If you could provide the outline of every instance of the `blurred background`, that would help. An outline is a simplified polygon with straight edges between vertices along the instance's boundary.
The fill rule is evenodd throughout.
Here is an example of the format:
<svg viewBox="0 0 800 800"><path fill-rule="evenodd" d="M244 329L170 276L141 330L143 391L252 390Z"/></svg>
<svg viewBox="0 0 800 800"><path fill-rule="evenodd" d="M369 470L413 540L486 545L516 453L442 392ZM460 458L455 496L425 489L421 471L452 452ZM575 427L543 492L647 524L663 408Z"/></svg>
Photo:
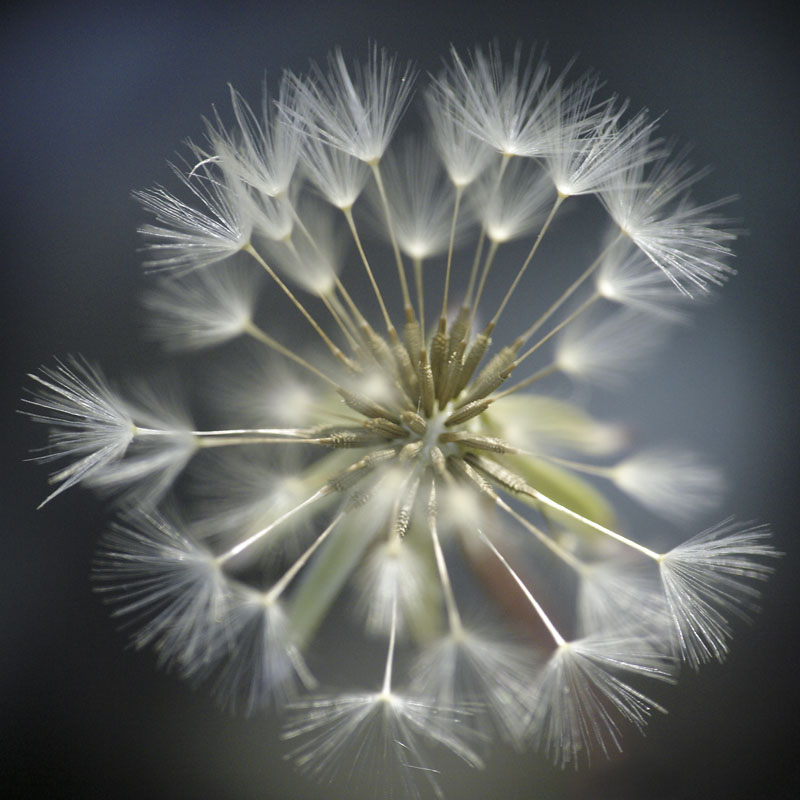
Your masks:
<svg viewBox="0 0 800 800"><path fill-rule="evenodd" d="M452 42L462 51L497 36L502 45L544 43L556 69L577 54L578 71L595 67L612 90L663 117L662 131L694 145L693 161L714 166L697 191L701 202L738 193L731 211L749 232L736 244L738 274L624 399L600 395L598 409L635 425L695 445L725 467L732 489L723 513L772 523L782 558L754 626L739 625L728 663L683 676L662 698L671 712L654 720L645 738L628 734L624 755L577 774L563 774L538 756L497 749L485 772L452 767L442 782L451 798L635 800L710 798L794 798L800 796L800 771L792 736L798 727L798 543L795 535L799 444L797 424L800 281L798 266L798 64L790 25L766 3L695 2L677 11L674 3L577 0L490 4L268 0L256 3L28 4L4 11L0 36L0 192L2 196L2 393L0 415L4 457L0 493L0 783L6 797L297 799L346 796L297 776L285 761L275 720L234 718L217 709L208 695L156 670L153 653L131 651L91 589L88 575L95 544L111 516L103 504L83 490L70 491L38 512L33 509L47 493L46 468L23 462L31 446L43 443L43 433L17 414L27 372L67 354L83 354L117 377L149 364L155 350L141 341L138 297L145 284L136 228L144 219L129 192L170 180L166 164L186 137L202 134L201 116L228 104L228 81L257 103L263 74L277 78L284 66L299 71L337 45L360 57L369 38L434 72Z"/></svg>

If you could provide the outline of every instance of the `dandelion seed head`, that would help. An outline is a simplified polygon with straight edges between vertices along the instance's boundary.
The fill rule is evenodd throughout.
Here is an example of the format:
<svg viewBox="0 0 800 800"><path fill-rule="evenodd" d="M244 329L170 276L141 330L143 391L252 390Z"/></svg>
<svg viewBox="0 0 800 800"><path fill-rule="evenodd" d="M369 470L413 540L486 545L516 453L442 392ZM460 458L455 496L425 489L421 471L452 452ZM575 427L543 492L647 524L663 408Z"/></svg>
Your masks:
<svg viewBox="0 0 800 800"><path fill-rule="evenodd" d="M284 105L281 110L294 122L310 129L314 137L367 163L378 162L386 149L409 100L413 81L413 72L409 64L399 68L396 58L372 45L366 64L355 63L349 68L341 51L337 50L330 56L327 72L317 65L312 65L311 75L305 80L290 75L289 79L302 105L303 118Z"/></svg>
<svg viewBox="0 0 800 800"><path fill-rule="evenodd" d="M410 258L422 260L443 254L448 247L453 209L452 189L445 181L441 163L435 151L428 142L415 139L405 139L399 147L388 152L383 169L392 210L394 232L402 252ZM381 218L380 200L373 191L372 202L376 207L375 216ZM384 232L386 226L381 222L379 229Z"/></svg>
<svg viewBox="0 0 800 800"><path fill-rule="evenodd" d="M432 87L425 94L426 108L431 120L433 140L447 173L454 186L461 190L470 185L489 164L492 151L481 139L468 132L460 122L458 116L458 106L453 100Z"/></svg>
<svg viewBox="0 0 800 800"><path fill-rule="evenodd" d="M545 61L533 64L533 52L525 59L520 46L515 50L511 64L505 63L497 45L486 50L477 47L469 60L463 60L453 47L451 51L452 63L447 65L434 84L436 94L452 105L453 111L462 127L504 155L534 157L544 152L553 120L552 97L557 90L558 81L548 89L545 85L550 70Z"/></svg>
<svg viewBox="0 0 800 800"><path fill-rule="evenodd" d="M599 197L618 226L653 264L659 268L679 289L689 295L708 292L712 286L721 285L734 271L729 263L732 256L730 244L736 237L725 217L718 213L718 208L728 202L730 198L703 204L695 203L688 191L705 173L693 170L686 158L686 151L681 151L672 159L664 157L647 166L639 162L622 172L614 182L600 191Z"/></svg>
<svg viewBox="0 0 800 800"><path fill-rule="evenodd" d="M425 560L410 546L402 546L398 539L394 539L374 547L365 560L357 577L359 592L359 602L365 621L366 630L372 634L385 634L390 630L395 599L397 603L398 629L402 633L408 622L422 614L429 613L427 585L433 577Z"/></svg>
<svg viewBox="0 0 800 800"><path fill-rule="evenodd" d="M70 465L54 474L50 482L62 484L45 501L50 500L62 491L91 476L104 465L112 463L122 456L133 438L135 426L127 405L112 389L101 372L81 359L75 358L60 363L54 368L43 368L41 375L30 375L37 385L31 396L25 399L26 412L33 420L50 425L50 452L37 457L44 462L64 457L71 460Z"/></svg>
<svg viewBox="0 0 800 800"><path fill-rule="evenodd" d="M284 732L284 738L297 744L289 756L302 768L321 778L339 771L342 762L350 764L346 771L348 784L366 786L397 797L419 798L419 783L424 781L438 797L443 797L437 782L437 772L425 757L425 745L447 749L470 765L478 766L482 763L479 757L457 734L452 713L443 708L433 707L391 692L377 692L329 697L322 696L294 706L291 710L296 716L296 722L290 721Z"/></svg>
<svg viewBox="0 0 800 800"><path fill-rule="evenodd" d="M317 139L311 138L306 141L303 153L303 168L308 178L321 195L334 207L340 209L351 209L366 186L369 176L369 169L366 163L345 151L337 149Z"/></svg>
<svg viewBox="0 0 800 800"><path fill-rule="evenodd" d="M419 95L426 108L414 139L394 137L412 106L415 69L372 44L362 64L337 51L302 77L289 72L255 109L232 88L232 122L214 111L201 146L191 146L178 194L159 186L135 194L153 220L142 227L149 266L168 273L145 298L152 333L172 351L219 347L219 367L204 381L196 355L186 377L209 396L189 405L168 381L119 389L86 360L68 359L35 375L24 413L50 429L49 446L36 458L60 463L49 499L78 483L120 497L127 508L102 541L95 565L96 587L133 631L134 644L153 647L161 664L210 689L226 709L285 714L290 760L312 777L364 784L376 796L416 797L422 785L440 797L438 751L478 769L492 740L545 753L560 767L574 766L620 750L627 729L642 729L660 705L648 697L648 681L672 682L679 666L724 658L738 617L749 617L775 552L764 528L724 523L662 553L651 548L661 524L631 526L615 512L620 491L676 525L712 510L724 480L701 456L669 443L632 453L633 434L622 422L595 418L572 381L615 389L638 368L651 368L670 325L686 317L697 289L706 292L729 277L733 234L716 201L702 200L698 171L659 138L657 118L606 92L596 75L554 74L545 59L493 46L451 56ZM352 610L364 629L366 647L385 654L382 671L373 672L340 617ZM334 641L340 653L358 662L341 688L326 670L325 641ZM596 196L609 221L582 221L579 195ZM477 630L466 615L481 605L489 630ZM365 215L380 236L365 236Z"/></svg>

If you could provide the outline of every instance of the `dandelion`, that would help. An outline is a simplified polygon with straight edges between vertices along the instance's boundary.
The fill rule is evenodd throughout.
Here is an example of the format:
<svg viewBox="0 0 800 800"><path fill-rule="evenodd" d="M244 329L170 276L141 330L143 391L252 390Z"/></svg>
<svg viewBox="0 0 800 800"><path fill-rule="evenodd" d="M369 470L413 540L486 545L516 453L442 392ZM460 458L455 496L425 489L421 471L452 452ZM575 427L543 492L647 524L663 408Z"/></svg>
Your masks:
<svg viewBox="0 0 800 800"><path fill-rule="evenodd" d="M97 588L133 630L136 646L153 645L161 662L192 681L206 683L226 709L285 713L289 758L313 777L365 783L379 796L416 796L421 783L442 797L437 753L480 769L492 740L539 750L561 766L575 766L621 749L626 729L640 729L663 707L648 697L648 681L675 682L682 662L694 668L728 653L735 617L749 617L775 555L765 528L725 522L677 546L655 524L631 532L615 511L625 496L676 524L713 511L725 487L721 475L699 455L666 442L635 450L625 425L595 418L586 407L560 398L571 380L613 390L637 367L651 362L674 322L688 314L690 293L725 281L733 235L712 203L691 199L698 174L656 138L657 123L603 90L593 75L571 81L516 50L507 64L496 46L452 59L423 92L427 133L398 145L393 138L411 101L414 71L373 45L364 64L351 65L338 50L306 76L286 74L274 99L264 92L260 116L232 89L233 125L215 115L181 175L186 201L160 187L135 194L156 221L143 227L150 266L165 272L145 298L153 335L170 351L223 347L226 366L211 373L213 425L197 426L167 383L121 390L83 359L69 359L35 374L25 413L51 430L43 462L61 461L49 499L76 483L117 494L127 505L101 544L95 567ZM359 663L346 682L310 670L321 627L338 626L339 609L350 599L366 648L385 653L382 670L365 678L355 641L340 646ZM583 263L546 264L576 232L595 249ZM577 219L592 199L610 218L600 226ZM365 213L383 239L366 236Z"/></svg>

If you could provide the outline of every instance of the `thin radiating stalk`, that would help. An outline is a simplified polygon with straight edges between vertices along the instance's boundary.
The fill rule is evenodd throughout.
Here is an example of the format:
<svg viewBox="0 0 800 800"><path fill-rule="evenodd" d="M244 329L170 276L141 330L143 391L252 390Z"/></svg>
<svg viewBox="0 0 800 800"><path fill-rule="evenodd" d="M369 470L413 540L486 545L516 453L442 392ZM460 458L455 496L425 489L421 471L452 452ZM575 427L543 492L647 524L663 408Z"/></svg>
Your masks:
<svg viewBox="0 0 800 800"><path fill-rule="evenodd" d="M472 310L470 318L469 327L471 329L487 281L488 275L499 247L499 242L492 240L485 260L481 278L476 293L475 299L472 305Z"/></svg>
<svg viewBox="0 0 800 800"><path fill-rule="evenodd" d="M185 434L197 437L217 437L247 435L283 436L289 439L304 438L313 435L313 431L307 429L293 428L283 428L265 429L231 429L208 431L186 431ZM134 436L169 436L176 432L171 430L148 428L133 426L133 432Z"/></svg>
<svg viewBox="0 0 800 800"><path fill-rule="evenodd" d="M463 195L463 187L459 185L455 185L454 209L451 223L447 257L441 314L441 318L446 319L447 313L452 262L454 247L454 242L457 223L461 200Z"/></svg>
<svg viewBox="0 0 800 800"><path fill-rule="evenodd" d="M343 284L338 276L334 277L336 289L341 295L345 302L347 307L352 315L352 319L349 323L353 326L353 330L357 332L362 325L365 324L365 320L360 310ZM337 304L341 305L337 299Z"/></svg>
<svg viewBox="0 0 800 800"><path fill-rule="evenodd" d="M342 388L334 380L317 368L285 346L280 343L252 322L248 322L245 327L245 333L268 347L278 353L293 361L321 379L336 389Z"/></svg>
<svg viewBox="0 0 800 800"><path fill-rule="evenodd" d="M508 490L531 498L582 523L655 561L659 562L664 556L586 517L561 504L529 485L524 479L494 462L482 459L476 459L472 456L468 456L469 461L475 465L479 471ZM492 499L496 501L496 493L492 492Z"/></svg>
<svg viewBox="0 0 800 800"><path fill-rule="evenodd" d="M205 449L218 447L259 444L312 444L328 446L331 442L330 437L309 438L305 437L294 438L282 437L275 437L253 434L254 435L233 436L226 438L213 438L209 439L199 436L195 438L197 447Z"/></svg>
<svg viewBox="0 0 800 800"><path fill-rule="evenodd" d="M345 307L333 291L327 294L320 295L320 298L337 321L353 351L357 353L364 343L358 341L359 335L358 330Z"/></svg>
<svg viewBox="0 0 800 800"><path fill-rule="evenodd" d="M358 350L359 344L351 331L350 327L352 323L347 317L343 317L341 312L346 312L342 305L334 295L330 295L320 294L320 299L339 327L353 352Z"/></svg>
<svg viewBox="0 0 800 800"><path fill-rule="evenodd" d="M585 474L611 479L613 475L613 468L583 463L557 457L549 454L539 453L536 454L530 453L529 454L548 461Z"/></svg>
<svg viewBox="0 0 800 800"><path fill-rule="evenodd" d="M614 240L607 246L603 250L588 267L537 320L522 336L525 341L532 336L572 295L597 269L605 255L613 248L623 235L621 231Z"/></svg>
<svg viewBox="0 0 800 800"><path fill-rule="evenodd" d="M486 228L484 223L482 223L479 239L476 248L467 289L465 296L464 305L471 305L472 301L472 295L477 277L478 268L486 235ZM513 156L504 152L500 165L487 201L488 205L492 203L500 185L508 164Z"/></svg>
<svg viewBox="0 0 800 800"><path fill-rule="evenodd" d="M515 581L552 637L557 647L560 647L566 644L566 639L562 636L533 595L519 576L514 570L508 562L482 530L478 529L478 534L484 542L498 559L514 581Z"/></svg>
<svg viewBox="0 0 800 800"><path fill-rule="evenodd" d="M493 327L496 325L503 311L522 278L538 248L554 217L564 200L565 196L558 194L550 211L529 253L508 290L492 320Z"/></svg>
<svg viewBox="0 0 800 800"><path fill-rule="evenodd" d="M258 262L278 285L322 339L334 357L350 368L352 368L352 363L324 331L319 324L289 288L266 262L250 243L244 249Z"/></svg>
<svg viewBox="0 0 800 800"><path fill-rule="evenodd" d="M423 276L422 272L423 266L422 259L416 256L413 260L413 264L419 311L419 324L421 333L424 339L425 325L424 300L424 293Z"/></svg>
<svg viewBox="0 0 800 800"><path fill-rule="evenodd" d="M471 300L478 274L478 269L480 262L486 237L486 227L482 225L475 251L469 279L462 306L470 308L472 300Z"/></svg>
<svg viewBox="0 0 800 800"><path fill-rule="evenodd" d="M463 626L447 568L437 529L437 513L435 483L432 479L428 508L428 524L432 542L443 595L448 617L448 623L452 634L457 637L463 633Z"/></svg>
<svg viewBox="0 0 800 800"><path fill-rule="evenodd" d="M355 343L351 336L349 331L345 326L343 321L324 293L318 294L318 296L352 347ZM299 263L301 258L291 237L285 240L284 244ZM319 252L318 248L307 232L306 236L315 248Z"/></svg>
<svg viewBox="0 0 800 800"><path fill-rule="evenodd" d="M364 266L378 303L386 325L387 331L391 332L395 330L386 306L381 292L369 263L356 227L351 207L347 207L342 209Z"/></svg>
<svg viewBox="0 0 800 800"><path fill-rule="evenodd" d="M558 368L556 364L551 364L539 370L529 377L498 393L490 396L487 400L493 402L499 400L531 385L536 382L557 372Z"/></svg>
<svg viewBox="0 0 800 800"><path fill-rule="evenodd" d="M568 325L590 308L593 304L599 300L601 296L595 293L585 301L562 321L552 329L519 357L517 363L521 363Z"/></svg>
<svg viewBox="0 0 800 800"><path fill-rule="evenodd" d="M393 662L396 638L397 620L397 594L395 590L392 600L392 606L391 623L388 649L381 695L385 698L391 697Z"/></svg>
<svg viewBox="0 0 800 800"><path fill-rule="evenodd" d="M282 524L304 509L331 493L332 489L327 484L301 503L285 513L268 525L237 544L231 549L216 557L216 563L221 567L231 559L237 556L269 534Z"/></svg>
<svg viewBox="0 0 800 800"><path fill-rule="evenodd" d="M535 489L531 489L527 494L542 503L557 511L561 512L605 535L657 562L663 558L663 554L658 553L610 529L603 526L557 502Z"/></svg>
<svg viewBox="0 0 800 800"><path fill-rule="evenodd" d="M407 321L413 320L413 309L401 253L396 239L391 211L382 178L378 161L369 163L377 185L390 237L400 281Z"/></svg>
<svg viewBox="0 0 800 800"><path fill-rule="evenodd" d="M265 605L275 602L307 562L328 537L345 515L345 512L340 512L325 529L294 563L290 566L277 582L264 594L264 601Z"/></svg>

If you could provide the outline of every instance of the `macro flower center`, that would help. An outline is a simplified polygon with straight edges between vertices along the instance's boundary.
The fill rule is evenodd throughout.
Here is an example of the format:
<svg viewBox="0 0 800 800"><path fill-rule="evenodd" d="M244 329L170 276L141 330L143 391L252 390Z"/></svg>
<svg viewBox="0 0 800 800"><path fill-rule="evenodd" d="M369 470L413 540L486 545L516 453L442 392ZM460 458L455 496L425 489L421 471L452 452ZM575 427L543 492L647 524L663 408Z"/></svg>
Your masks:
<svg viewBox="0 0 800 800"><path fill-rule="evenodd" d="M385 339L363 320L359 332L364 345L356 350L355 357L345 359L350 377L336 389L346 405L361 416L361 426L330 426L316 432L331 447L384 447L365 456L375 461L393 460L414 465L418 482L422 471L430 468L435 475L460 480L473 471L463 459L470 453L499 454L517 452L514 448L497 437L486 435L472 425L503 393L496 392L511 374L516 364L515 355L522 342L504 348L479 369L491 342L492 324L476 337L470 337L472 308L465 304L449 326L444 316L429 344L424 342L421 327L411 308L407 307L403 340L390 323Z"/></svg>

